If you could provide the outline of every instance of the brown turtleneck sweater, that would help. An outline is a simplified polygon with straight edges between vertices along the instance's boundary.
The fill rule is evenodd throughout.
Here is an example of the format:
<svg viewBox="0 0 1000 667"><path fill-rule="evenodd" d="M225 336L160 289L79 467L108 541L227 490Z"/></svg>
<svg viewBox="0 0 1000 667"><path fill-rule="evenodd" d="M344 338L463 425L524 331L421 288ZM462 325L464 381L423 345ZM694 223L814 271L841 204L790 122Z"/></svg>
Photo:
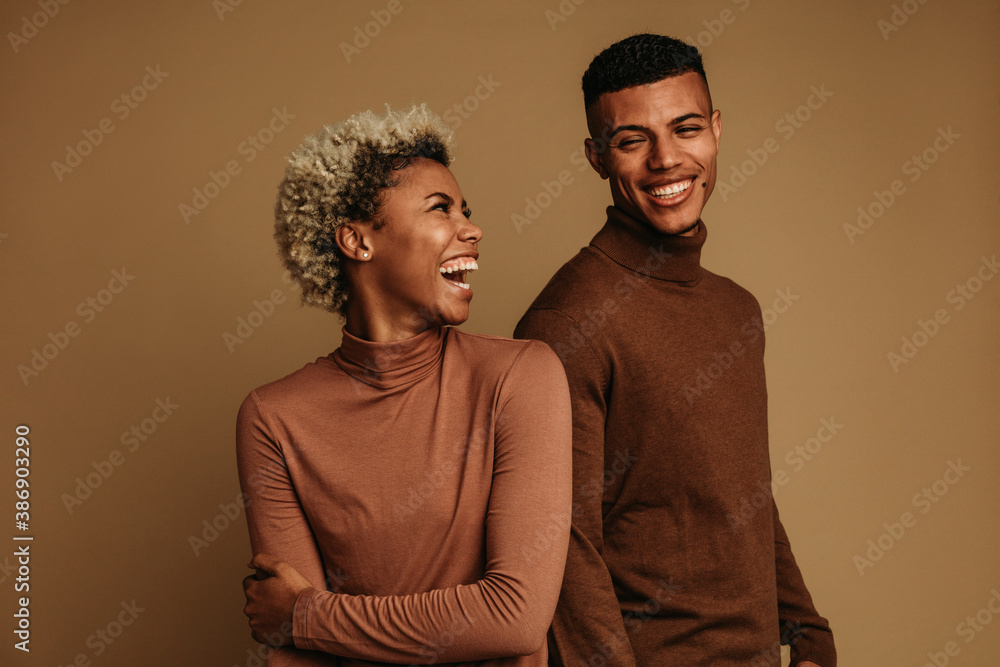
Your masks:
<svg viewBox="0 0 1000 667"><path fill-rule="evenodd" d="M242 404L237 423L237 454L253 553L266 552L289 562L314 584L296 600L293 622L295 647L272 651L268 665L358 665L374 661L423 664L461 662L479 665L538 667L546 664L545 636L557 602L568 542L571 495L571 414L565 375L557 357L542 343L466 334L455 329L434 328L399 343L371 343L344 332L341 348L284 378L254 390Z"/></svg>
<svg viewBox="0 0 1000 667"><path fill-rule="evenodd" d="M700 252L707 234L704 224L690 237L660 235L615 207L609 207L607 224L582 251L559 270L520 321L514 336L546 341L560 357L567 372L573 404L574 519L563 587L550 635L551 664L576 667L599 664L620 667L778 665L781 641L792 643L792 664L809 659L825 667L835 666L836 654L828 622L817 614L794 559L770 492L763 330L760 307L749 291L700 267Z"/></svg>

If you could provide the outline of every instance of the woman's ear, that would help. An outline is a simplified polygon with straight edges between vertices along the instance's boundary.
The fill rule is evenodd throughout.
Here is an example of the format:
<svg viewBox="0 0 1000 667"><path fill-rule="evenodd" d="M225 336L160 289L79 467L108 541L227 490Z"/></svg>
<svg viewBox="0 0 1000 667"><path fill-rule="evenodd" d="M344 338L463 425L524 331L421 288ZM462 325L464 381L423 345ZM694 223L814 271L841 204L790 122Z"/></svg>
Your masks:
<svg viewBox="0 0 1000 667"><path fill-rule="evenodd" d="M370 259L372 252L368 242L366 231L363 226L357 223L350 222L343 224L336 229L335 234L336 241L341 252L345 257L358 261L366 261Z"/></svg>

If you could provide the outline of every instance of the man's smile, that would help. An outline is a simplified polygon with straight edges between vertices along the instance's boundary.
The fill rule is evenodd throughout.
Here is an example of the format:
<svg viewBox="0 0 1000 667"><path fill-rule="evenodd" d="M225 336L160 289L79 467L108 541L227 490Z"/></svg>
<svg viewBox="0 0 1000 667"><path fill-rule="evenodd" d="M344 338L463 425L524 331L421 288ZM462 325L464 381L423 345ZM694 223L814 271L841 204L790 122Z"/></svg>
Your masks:
<svg viewBox="0 0 1000 667"><path fill-rule="evenodd" d="M664 184L660 184L643 188L643 190L652 200L656 205L665 206L674 206L681 203L687 199L691 192L697 177L693 176L682 180Z"/></svg>

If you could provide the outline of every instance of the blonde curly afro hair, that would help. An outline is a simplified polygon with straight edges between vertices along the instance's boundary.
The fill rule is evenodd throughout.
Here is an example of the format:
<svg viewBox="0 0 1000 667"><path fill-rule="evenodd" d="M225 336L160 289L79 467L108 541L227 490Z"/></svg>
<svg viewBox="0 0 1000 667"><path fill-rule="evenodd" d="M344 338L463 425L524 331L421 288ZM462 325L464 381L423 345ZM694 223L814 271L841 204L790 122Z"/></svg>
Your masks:
<svg viewBox="0 0 1000 667"><path fill-rule="evenodd" d="M279 189L275 210L275 237L281 259L301 288L303 302L343 315L349 295L349 285L342 266L343 257L337 245L334 231L347 221L373 221L376 229L385 223L377 216L387 190L399 182L394 172L404 168L417 158L429 158L448 167L452 158L453 133L448 125L424 105L416 106L407 111L394 111L387 105L385 114L379 115L369 111L355 115L336 125L328 126L306 139L302 145L288 156L289 163Z"/></svg>

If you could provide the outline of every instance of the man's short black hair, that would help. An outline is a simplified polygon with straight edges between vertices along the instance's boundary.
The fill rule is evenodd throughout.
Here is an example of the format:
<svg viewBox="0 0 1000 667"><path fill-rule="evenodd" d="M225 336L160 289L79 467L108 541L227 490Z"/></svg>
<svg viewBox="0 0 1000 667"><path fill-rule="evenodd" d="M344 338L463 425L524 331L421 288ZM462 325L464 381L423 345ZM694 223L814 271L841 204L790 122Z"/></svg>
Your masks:
<svg viewBox="0 0 1000 667"><path fill-rule="evenodd" d="M679 40L667 36L648 34L636 34L619 41L605 49L592 60L582 79L585 106L588 110L602 94L656 82L666 78L690 72L697 72L707 85L707 79L703 67L701 55L697 48Z"/></svg>

